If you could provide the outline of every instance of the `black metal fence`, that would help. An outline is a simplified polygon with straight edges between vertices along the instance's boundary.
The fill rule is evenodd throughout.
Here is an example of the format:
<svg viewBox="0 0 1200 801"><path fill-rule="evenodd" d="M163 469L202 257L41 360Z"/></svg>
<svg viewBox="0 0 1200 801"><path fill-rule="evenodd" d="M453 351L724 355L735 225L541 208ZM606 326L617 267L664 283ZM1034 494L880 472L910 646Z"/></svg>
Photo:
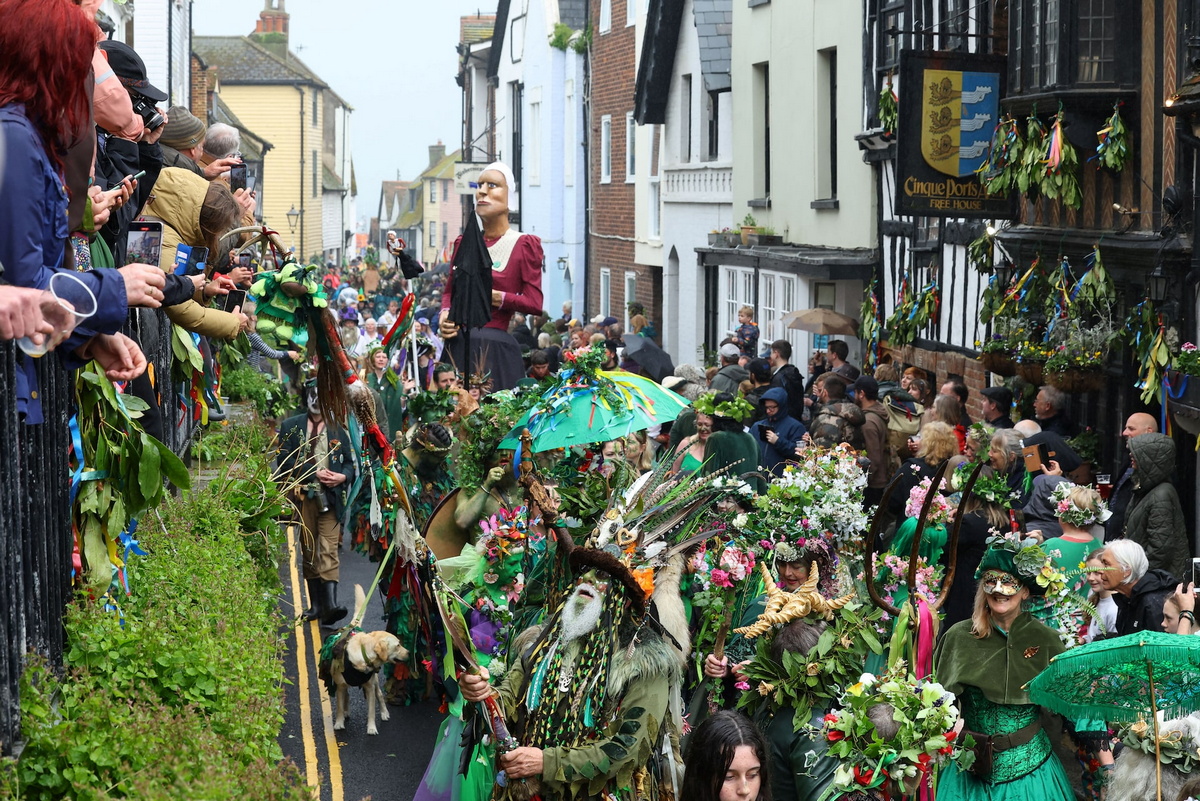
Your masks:
<svg viewBox="0 0 1200 801"><path fill-rule="evenodd" d="M19 750L19 680L26 654L33 652L46 657L53 665L61 665L63 650L63 614L70 596L73 542L70 526L69 481L69 451L72 446L67 414L72 402L73 383L56 356L37 360L38 392L46 422L39 425L24 425L17 416L15 377L18 353L12 342L0 342L0 497L0 754L10 755Z"/></svg>
<svg viewBox="0 0 1200 801"><path fill-rule="evenodd" d="M19 681L27 653L36 653L61 667L64 647L64 614L72 592L72 558L74 542L71 527L70 488L71 417L74 405L74 380L54 355L37 360L38 390L44 417L41 425L26 425L18 418L15 381L18 359L24 358L11 342L0 342L0 467L0 755L10 756L20 752ZM165 442L178 454L184 454L192 436L191 408L181 408L179 393L171 384L171 327L163 311L138 310L124 330L141 342L161 390Z"/></svg>

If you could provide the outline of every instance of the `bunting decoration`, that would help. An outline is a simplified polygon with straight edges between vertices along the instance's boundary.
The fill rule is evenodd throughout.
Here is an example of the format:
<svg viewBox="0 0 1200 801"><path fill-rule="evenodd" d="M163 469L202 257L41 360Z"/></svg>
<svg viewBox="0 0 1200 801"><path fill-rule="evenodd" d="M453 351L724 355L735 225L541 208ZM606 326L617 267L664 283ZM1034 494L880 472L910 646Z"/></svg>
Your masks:
<svg viewBox="0 0 1200 801"><path fill-rule="evenodd" d="M1050 129L1046 152L1044 177L1040 181L1041 192L1046 198L1060 200L1067 207L1077 209L1082 205L1082 199L1077 176L1079 164L1076 150L1067 139L1063 130L1063 110L1061 106Z"/></svg>

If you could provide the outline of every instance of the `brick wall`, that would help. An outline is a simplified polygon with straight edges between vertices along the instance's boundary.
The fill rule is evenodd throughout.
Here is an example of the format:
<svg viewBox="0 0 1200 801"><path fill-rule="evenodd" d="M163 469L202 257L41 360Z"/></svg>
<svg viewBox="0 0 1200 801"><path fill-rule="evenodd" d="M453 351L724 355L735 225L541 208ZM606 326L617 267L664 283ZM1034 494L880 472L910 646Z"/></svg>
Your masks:
<svg viewBox="0 0 1200 801"><path fill-rule="evenodd" d="M972 420L982 420L981 391L988 386L988 373L976 359L958 353L936 352L910 346L896 350L885 347L881 349L881 357L886 351L898 365L918 367L931 374L933 393L937 393L949 374L961 375L969 391L967 411Z"/></svg>
<svg viewBox="0 0 1200 801"><path fill-rule="evenodd" d="M206 69L198 56L192 54L190 60L190 83L191 113L208 124L208 111L207 106L209 98L209 85L210 71ZM215 83L215 67L211 71Z"/></svg>
<svg viewBox="0 0 1200 801"><path fill-rule="evenodd" d="M600 309L600 270L607 267L612 271L610 304L613 316L623 319L626 302L624 278L627 269L638 273L638 298L661 321L661 291L655 291L651 270L634 264L635 209L634 184L626 184L626 113L633 110L636 79L636 26L626 26L626 4L637 0L612 0L611 9L612 26L607 33L599 31L600 2L591 3L591 27L594 32L591 50L592 89L589 120L591 149L589 171L591 209L588 221L592 232L588 257L588 314L593 317ZM601 125L605 115L611 116L611 183L601 183Z"/></svg>

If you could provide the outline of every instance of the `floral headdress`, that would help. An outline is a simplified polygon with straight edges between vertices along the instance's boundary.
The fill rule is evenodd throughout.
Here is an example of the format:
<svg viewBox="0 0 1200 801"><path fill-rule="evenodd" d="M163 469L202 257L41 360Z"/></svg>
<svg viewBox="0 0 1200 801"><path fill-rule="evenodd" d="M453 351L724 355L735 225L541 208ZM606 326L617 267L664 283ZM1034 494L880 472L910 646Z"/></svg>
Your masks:
<svg viewBox="0 0 1200 801"><path fill-rule="evenodd" d="M740 396L736 396L731 400L715 404L715 399L718 393L711 392L703 395L694 402L693 406L696 412L710 416L717 416L732 419L738 422L743 422L753 416L755 412L754 408L750 403Z"/></svg>
<svg viewBox="0 0 1200 801"><path fill-rule="evenodd" d="M953 695L938 683L909 676L902 661L879 679L867 672L842 695L841 706L825 716L822 732L829 743L829 754L840 760L831 787L839 796L883 787L890 781L895 783L897 792L906 794L935 768L955 761L963 769L969 768L974 759L974 751L956 745L961 717Z"/></svg>
<svg viewBox="0 0 1200 801"><path fill-rule="evenodd" d="M905 508L905 516L918 519L932 486L932 479L927 477L911 489ZM925 526L933 526L945 523L950 520L953 508L946 496L942 494L939 488L929 508Z"/></svg>
<svg viewBox="0 0 1200 801"><path fill-rule="evenodd" d="M990 503L999 505L1010 509L1019 496L1008 484L1006 479L990 469L985 467L980 473L972 489L972 494ZM950 487L957 492L964 490L974 466L969 461L957 466L950 478Z"/></svg>
<svg viewBox="0 0 1200 801"><path fill-rule="evenodd" d="M1074 503L1069 496L1078 485L1065 481L1056 485L1050 496L1055 508L1055 512L1059 520L1070 524L1078 528L1085 529L1108 520L1112 514L1107 505L1102 499L1097 498L1093 506L1086 508L1081 508Z"/></svg>
<svg viewBox="0 0 1200 801"><path fill-rule="evenodd" d="M1053 562L1050 557L1034 538L1018 539L1019 535L997 534L986 539L987 548L975 574L976 581L980 579L986 570L997 570L1010 574L1035 595L1047 594L1058 596L1066 589L1067 577Z"/></svg>

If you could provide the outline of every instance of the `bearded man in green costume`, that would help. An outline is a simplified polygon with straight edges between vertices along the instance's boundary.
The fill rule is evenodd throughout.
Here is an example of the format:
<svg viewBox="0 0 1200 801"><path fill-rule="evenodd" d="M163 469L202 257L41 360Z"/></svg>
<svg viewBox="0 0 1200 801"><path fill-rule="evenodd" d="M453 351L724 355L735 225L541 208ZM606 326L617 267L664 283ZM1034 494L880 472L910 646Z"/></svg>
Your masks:
<svg viewBox="0 0 1200 801"><path fill-rule="evenodd" d="M540 795L546 801L590 799L656 799L675 769L670 756L677 753L676 708L672 708L673 687L677 687L685 662L687 630L678 588L683 560L677 560L658 572L629 563L630 552L611 544L603 548L575 548L569 562L579 576L573 592L545 625L527 630L518 639L509 653L518 654L499 686L492 688L484 677L463 675L460 683L465 699L476 703L495 693L521 746L499 757L497 769L502 771L492 798L519 801Z"/></svg>

